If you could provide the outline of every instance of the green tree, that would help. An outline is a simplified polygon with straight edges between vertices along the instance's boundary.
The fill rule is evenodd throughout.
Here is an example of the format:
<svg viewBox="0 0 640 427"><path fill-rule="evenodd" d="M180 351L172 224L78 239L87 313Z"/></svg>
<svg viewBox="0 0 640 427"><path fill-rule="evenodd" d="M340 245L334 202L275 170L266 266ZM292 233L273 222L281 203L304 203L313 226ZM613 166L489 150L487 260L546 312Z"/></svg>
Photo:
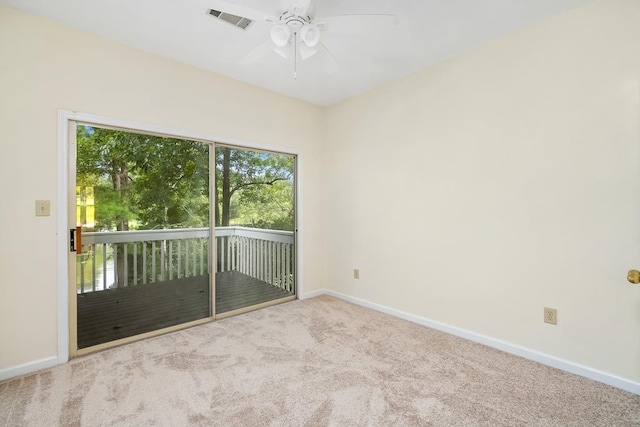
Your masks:
<svg viewBox="0 0 640 427"><path fill-rule="evenodd" d="M293 230L293 188L294 162L291 156L224 147L217 147L216 152L216 162L217 202L215 212L215 221L217 226L229 226L232 218L238 218L241 222L256 216L250 216L251 210L255 215L261 207L261 217L260 226L267 228L276 228L280 225ZM252 224L259 224L253 219Z"/></svg>
<svg viewBox="0 0 640 427"><path fill-rule="evenodd" d="M96 207L96 229L115 229L120 231L129 229L129 221L135 218L136 214L130 196L129 187L130 179L129 175L133 162L131 161L132 137L130 133L83 126L79 126L77 132L77 183L81 186L94 186L96 199L101 201Z"/></svg>
<svg viewBox="0 0 640 427"><path fill-rule="evenodd" d="M199 142L165 139L151 141L141 146L146 156L138 163L135 184L134 200L138 214L138 218L146 228L184 228L209 226L209 166L208 145Z"/></svg>
<svg viewBox="0 0 640 427"><path fill-rule="evenodd" d="M96 197L96 229L123 231L132 228L147 229L189 227L206 227L209 223L209 145L197 142L80 125L77 132L78 150L78 186L94 186ZM284 155L224 147L218 147L215 152L216 166L216 184L215 225L228 226L233 218L235 223L271 228L293 229L293 157Z"/></svg>
<svg viewBox="0 0 640 427"><path fill-rule="evenodd" d="M292 231L294 228L293 183L289 181L280 181L264 188L250 187L239 192L239 197L237 197L237 202L232 204L232 210L235 214L234 221L239 224L255 228L274 229Z"/></svg>
<svg viewBox="0 0 640 427"><path fill-rule="evenodd" d="M79 185L93 185L96 193L96 217L97 229L127 231L131 220L136 222L136 228L147 229L189 227L206 227L209 223L209 170L208 145L198 142L84 126L79 126L77 135L78 147L77 173Z"/></svg>

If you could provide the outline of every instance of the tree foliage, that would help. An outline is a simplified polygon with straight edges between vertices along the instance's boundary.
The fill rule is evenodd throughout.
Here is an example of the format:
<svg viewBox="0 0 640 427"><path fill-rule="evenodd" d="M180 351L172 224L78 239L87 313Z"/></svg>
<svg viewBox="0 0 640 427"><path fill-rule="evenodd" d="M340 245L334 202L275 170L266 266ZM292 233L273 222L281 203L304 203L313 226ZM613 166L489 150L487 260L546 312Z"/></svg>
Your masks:
<svg viewBox="0 0 640 427"><path fill-rule="evenodd" d="M209 179L209 145L199 142L86 126L77 126L77 185L81 187L93 187L96 199L95 208L96 230L158 229L171 228L209 227L210 202ZM214 221L216 226L241 225L271 229L294 230L293 191L294 161L290 156L217 146L215 150L215 200Z"/></svg>
<svg viewBox="0 0 640 427"><path fill-rule="evenodd" d="M217 147L216 152L216 177L217 187L216 226L227 226L232 223L241 225L272 229L293 230L294 222L293 199L293 187L294 165L292 156L221 147Z"/></svg>
<svg viewBox="0 0 640 427"><path fill-rule="evenodd" d="M202 143L107 129L79 126L77 134L77 185L93 186L95 190L97 228L105 230L128 230L130 222L135 222L135 228L144 229L189 227L208 227L209 205L208 146Z"/></svg>

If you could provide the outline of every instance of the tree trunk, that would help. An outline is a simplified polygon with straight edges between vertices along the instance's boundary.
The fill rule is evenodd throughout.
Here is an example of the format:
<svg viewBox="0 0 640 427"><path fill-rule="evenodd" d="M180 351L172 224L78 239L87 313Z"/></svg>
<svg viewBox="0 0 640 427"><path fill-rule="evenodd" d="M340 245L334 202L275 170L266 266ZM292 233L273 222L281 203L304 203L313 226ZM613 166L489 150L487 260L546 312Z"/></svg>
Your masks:
<svg viewBox="0 0 640 427"><path fill-rule="evenodd" d="M214 221L215 227L219 227L221 225L220 218L220 205L219 200L221 200L221 195L217 188L216 187L215 197L216 195L215 206L215 216Z"/></svg>
<svg viewBox="0 0 640 427"><path fill-rule="evenodd" d="M114 173L112 177L115 191L116 189L120 195L121 203L125 203L123 192L128 188L129 179L128 174L128 168L121 165L114 167ZM118 288L124 287L126 271L125 272L124 253L124 249L121 244L120 246L114 246L114 255L117 257L115 282ZM117 231L129 231L128 218L121 218L117 221L116 228Z"/></svg>

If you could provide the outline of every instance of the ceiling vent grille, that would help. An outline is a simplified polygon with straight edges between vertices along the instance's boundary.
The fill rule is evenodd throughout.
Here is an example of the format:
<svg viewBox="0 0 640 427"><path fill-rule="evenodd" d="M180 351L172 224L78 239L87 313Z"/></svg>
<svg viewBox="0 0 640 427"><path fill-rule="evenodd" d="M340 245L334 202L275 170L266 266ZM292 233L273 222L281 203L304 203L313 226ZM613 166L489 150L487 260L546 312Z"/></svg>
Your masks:
<svg viewBox="0 0 640 427"><path fill-rule="evenodd" d="M231 14L226 13L212 9L209 9L208 13L213 16L221 20L231 24L243 30L247 30L246 29L253 21L247 18L242 17Z"/></svg>

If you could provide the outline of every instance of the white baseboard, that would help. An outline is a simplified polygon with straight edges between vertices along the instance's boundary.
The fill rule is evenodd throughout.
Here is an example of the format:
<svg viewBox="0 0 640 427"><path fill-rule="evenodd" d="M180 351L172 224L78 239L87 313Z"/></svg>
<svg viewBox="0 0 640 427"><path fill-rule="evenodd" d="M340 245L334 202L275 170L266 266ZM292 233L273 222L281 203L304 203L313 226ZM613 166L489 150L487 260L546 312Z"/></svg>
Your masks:
<svg viewBox="0 0 640 427"><path fill-rule="evenodd" d="M308 299L322 295L328 294L328 291L325 289L318 289L320 290L309 291L311 292L306 292L300 296L300 300Z"/></svg>
<svg viewBox="0 0 640 427"><path fill-rule="evenodd" d="M640 395L640 383L600 371L543 353L473 332L399 310L331 290L321 289L304 294L303 299L310 298L321 295L328 295L362 306L406 320L478 343L552 367L600 382L635 394Z"/></svg>
<svg viewBox="0 0 640 427"><path fill-rule="evenodd" d="M0 382L11 378L16 377L37 371L55 366L58 364L58 358L55 356L46 358L11 367L2 369L0 369Z"/></svg>

